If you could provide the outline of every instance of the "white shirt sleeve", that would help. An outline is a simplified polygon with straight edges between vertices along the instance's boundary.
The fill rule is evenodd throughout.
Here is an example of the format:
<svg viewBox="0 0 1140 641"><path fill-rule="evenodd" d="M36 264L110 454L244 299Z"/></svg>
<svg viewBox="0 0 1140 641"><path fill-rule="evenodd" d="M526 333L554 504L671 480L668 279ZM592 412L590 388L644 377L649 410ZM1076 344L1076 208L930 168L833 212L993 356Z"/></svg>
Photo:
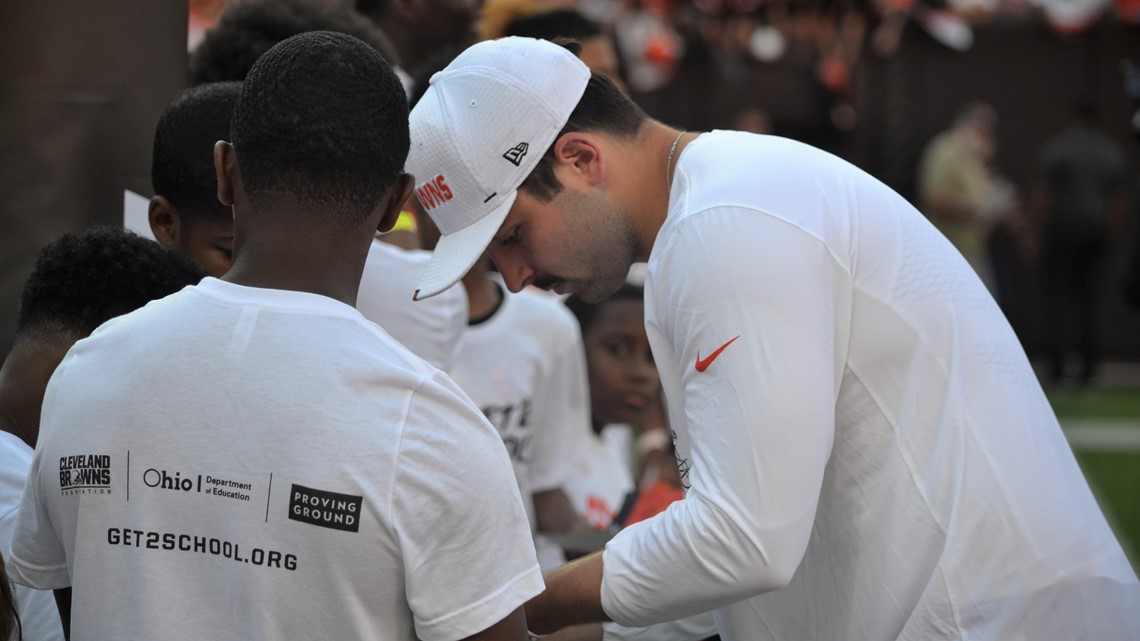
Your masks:
<svg viewBox="0 0 1140 641"><path fill-rule="evenodd" d="M416 392L408 413L418 421L407 426L401 440L391 516L403 557L407 599L414 616L417 636L425 641L463 638L488 628L544 589L527 519L510 461L497 432L451 380L438 371L424 387L435 387L435 393ZM451 393L438 394L441 386Z"/></svg>
<svg viewBox="0 0 1140 641"><path fill-rule="evenodd" d="M65 550L44 503L40 496L40 471L41 459L37 456L33 462L17 516L7 570L10 579L19 584L38 589L52 589L68 587L71 583Z"/></svg>
<svg viewBox="0 0 1140 641"><path fill-rule="evenodd" d="M17 584L44 590L70 587L71 581L65 544L50 515L48 501L52 494L43 494L44 474L55 475L56 468L42 458L44 447L51 437L50 426L56 407L56 386L52 384L59 379L70 363L72 355L70 351L53 374L45 393L38 444L32 461L16 518L6 570L10 579ZM50 467L41 474L41 467L46 464ZM60 492L57 484L55 492Z"/></svg>
<svg viewBox="0 0 1140 641"><path fill-rule="evenodd" d="M821 241L794 224L752 210L725 207L694 214L658 244L652 296L653 312L648 328L659 365L665 359L663 379L683 391L683 399L669 398L673 428L680 432L678 461L689 486L686 497L656 517L628 528L609 543L604 554L603 608L617 623L643 625L715 609L789 583L807 548L834 435L836 398L846 350L851 281Z"/></svg>

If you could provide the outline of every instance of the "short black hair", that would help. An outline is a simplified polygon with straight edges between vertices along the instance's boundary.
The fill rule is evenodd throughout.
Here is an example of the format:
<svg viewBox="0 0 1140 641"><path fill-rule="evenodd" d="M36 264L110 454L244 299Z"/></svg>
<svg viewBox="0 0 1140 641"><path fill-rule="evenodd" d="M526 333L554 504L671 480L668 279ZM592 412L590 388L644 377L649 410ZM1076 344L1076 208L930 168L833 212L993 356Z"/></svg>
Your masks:
<svg viewBox="0 0 1140 641"><path fill-rule="evenodd" d="M354 37L339 33L322 31L298 34L274 46L257 61L244 82L232 123L232 140L243 187L253 201L284 198L310 206L346 210L361 220L368 216L402 171L410 147L407 100L401 83L388 63L371 47Z"/></svg>
<svg viewBox="0 0 1140 641"><path fill-rule="evenodd" d="M16 342L30 339L72 341L85 337L109 319L140 308L150 301L164 297L201 280L206 275L197 264L182 254L120 227L103 225L63 234L40 249L33 271L22 289L16 332Z"/></svg>
<svg viewBox="0 0 1140 641"><path fill-rule="evenodd" d="M183 218L229 219L229 210L218 201L216 176L213 159L213 148L216 141L230 139L232 115L241 89L241 82L222 82L202 85L184 90L164 110L156 128L152 158L151 175L155 195L162 196L169 200Z"/></svg>
<svg viewBox="0 0 1140 641"><path fill-rule="evenodd" d="M509 22L505 29L505 36L520 36L553 41L557 38L571 38L577 40L585 40L606 35L601 24L587 17L577 10L568 8L561 8L517 17Z"/></svg>
<svg viewBox="0 0 1140 641"><path fill-rule="evenodd" d="M555 138L555 142L568 132L595 131L629 139L637 136L643 125L649 121L649 116L607 77L597 72L592 72L582 97L564 126ZM519 187L541 201L550 202L563 188L554 174L554 143L546 151L535 168ZM561 44L577 56L580 52L580 45L574 41L566 42L555 38L556 43Z"/></svg>
<svg viewBox="0 0 1140 641"><path fill-rule="evenodd" d="M299 33L322 30L344 33L354 36L371 45L387 60L395 60L395 50L383 32L366 17L354 10L344 2L319 0L240 0L229 3L216 25L207 32L202 41L190 56L190 84L226 81L242 81L258 58L276 44Z"/></svg>
<svg viewBox="0 0 1140 641"><path fill-rule="evenodd" d="M620 300L635 300L642 303L644 299L644 290L642 286L626 282L621 285L618 290L605 300L599 303L589 303L584 301L575 294L565 298L564 303L577 319L583 336L587 334L597 316L599 310L610 302Z"/></svg>

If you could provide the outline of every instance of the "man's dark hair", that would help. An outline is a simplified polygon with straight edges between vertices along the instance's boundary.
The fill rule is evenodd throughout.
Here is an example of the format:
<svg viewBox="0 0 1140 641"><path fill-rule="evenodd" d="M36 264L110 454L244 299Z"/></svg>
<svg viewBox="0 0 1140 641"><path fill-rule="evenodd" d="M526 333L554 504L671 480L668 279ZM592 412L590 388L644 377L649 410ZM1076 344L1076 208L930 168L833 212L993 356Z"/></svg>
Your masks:
<svg viewBox="0 0 1140 641"><path fill-rule="evenodd" d="M373 47L387 60L396 60L394 50L387 38L369 19L354 10L345 3L320 0L241 0L229 4L216 25L207 32L203 40L190 56L190 84L226 81L242 81L258 58L276 44L299 33L322 30L338 32L355 36Z"/></svg>
<svg viewBox="0 0 1140 641"><path fill-rule="evenodd" d="M40 250L33 271L23 287L17 321L16 342L28 339L73 341L88 335L107 320L140 308L150 301L164 297L201 280L206 275L198 265L182 254L120 227L110 226L95 226L82 231L66 233L50 242Z"/></svg>
<svg viewBox="0 0 1140 641"><path fill-rule="evenodd" d="M641 303L644 299L644 291L642 286L632 284L627 282L622 284L620 288L604 301L600 303L587 303L576 295L572 295L566 298L564 303L577 319L583 336L587 334L597 316L599 310L610 302L620 300L635 300Z"/></svg>
<svg viewBox="0 0 1140 641"><path fill-rule="evenodd" d="M151 177L155 194L167 198L183 218L229 219L229 209L222 206L217 198L217 183L213 159L213 147L217 140L230 140L230 122L241 88L241 82L223 82L202 85L182 91L165 109L156 128L152 158Z"/></svg>
<svg viewBox="0 0 1140 641"><path fill-rule="evenodd" d="M561 8L523 16L513 19L505 28L505 36L520 36L553 41L558 38L571 38L577 40L585 40L606 35L601 25L575 9Z"/></svg>
<svg viewBox="0 0 1140 641"><path fill-rule="evenodd" d="M588 131L604 133L622 138L634 138L649 119L646 113L604 75L592 72L584 93L565 125L555 138L555 142L568 132ZM549 202L561 191L562 186L554 175L554 144L546 151L536 167L519 187L541 201ZM565 47L577 56L582 49L577 42L556 39L555 42Z"/></svg>
<svg viewBox="0 0 1140 641"><path fill-rule="evenodd" d="M287 199L318 208L350 209L352 217L366 218L402 171L410 146L406 93L390 66L375 50L355 37L333 32L310 32L291 37L272 48L258 60L245 80L232 122L232 139L242 184L252 199Z"/></svg>

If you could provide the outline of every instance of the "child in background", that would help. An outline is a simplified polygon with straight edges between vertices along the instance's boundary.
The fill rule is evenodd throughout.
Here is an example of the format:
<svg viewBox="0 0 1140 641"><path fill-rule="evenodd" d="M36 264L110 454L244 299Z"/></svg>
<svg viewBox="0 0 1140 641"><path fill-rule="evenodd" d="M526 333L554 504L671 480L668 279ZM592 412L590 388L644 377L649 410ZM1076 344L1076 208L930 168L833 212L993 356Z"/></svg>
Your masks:
<svg viewBox="0 0 1140 641"><path fill-rule="evenodd" d="M620 453L607 446L602 437L603 428L611 424L639 425L658 401L660 384L643 324L642 288L627 284L605 302L593 306L572 295L565 303L578 319L581 328L586 355L593 432L586 459L587 473L570 485L568 491L575 506L591 524L600 529L610 529L629 495L637 491L630 464Z"/></svg>
<svg viewBox="0 0 1140 641"><path fill-rule="evenodd" d="M664 413L661 404L659 375L654 363L644 325L643 289L627 283L605 302L591 305L572 295L565 303L579 320L585 348L591 400L592 437L585 448L584 473L566 486L566 491L574 505L595 528L616 530L652 516L683 497L682 478L678 472L664 425ZM711 612L643 628L628 628L611 622L603 625L604 639L672 641L691 641L715 636L716 630ZM630 424L639 429L640 475L636 484L628 461L604 441L602 434L607 425Z"/></svg>
<svg viewBox="0 0 1140 641"><path fill-rule="evenodd" d="M155 238L163 245L180 251L195 261L215 277L222 277L231 267L233 246L233 219L231 209L221 204L217 196L217 182L213 158L214 142L230 139L230 120L241 89L241 82L221 82L190 88L178 95L165 109L157 124L152 155L151 177L155 195L149 204L149 223Z"/></svg>

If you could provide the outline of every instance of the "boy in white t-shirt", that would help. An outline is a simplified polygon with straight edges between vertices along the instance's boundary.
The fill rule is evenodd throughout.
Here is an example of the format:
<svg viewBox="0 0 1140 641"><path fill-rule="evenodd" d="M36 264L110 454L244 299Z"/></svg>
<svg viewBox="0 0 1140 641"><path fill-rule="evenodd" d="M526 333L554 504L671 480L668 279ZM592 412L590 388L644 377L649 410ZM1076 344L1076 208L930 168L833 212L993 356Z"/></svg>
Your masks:
<svg viewBox="0 0 1140 641"><path fill-rule="evenodd" d="M503 283L488 270L489 259L483 258L465 277L463 283L471 303L471 317L452 376L497 428L511 458L524 501L530 503L540 561L545 570L566 561L561 550L540 533L572 533L592 530L568 499L564 488L578 473L579 453L589 438L589 400L584 356L578 327L570 313L558 301L537 292L508 297Z"/></svg>
<svg viewBox="0 0 1140 641"><path fill-rule="evenodd" d="M352 307L374 231L390 228L410 191L411 177L401 172L409 143L404 94L390 66L367 45L343 33L311 32L285 40L261 56L245 81L234 115L232 140L215 146L220 200L234 208L235 260L224 280L211 279L105 325L70 351L53 376L45 398L40 441L20 510L8 568L15 581L41 588L73 587L71 619L76 639L328 638L524 640L527 629L520 605L543 589L526 518L509 463L496 432L452 381L389 337Z"/></svg>
<svg viewBox="0 0 1140 641"><path fill-rule="evenodd" d="M97 226L82 231L65 233L43 247L22 292L14 345L0 369L0 550L6 556L15 527L16 514L38 440L41 407L49 378L72 345L89 334L106 321L199 282L205 276L200 267L185 256L119 227ZM52 593L16 585L15 589L24 640L63 640L64 632Z"/></svg>
<svg viewBox="0 0 1140 641"><path fill-rule="evenodd" d="M652 516L680 497L680 480L671 452L654 452L650 466L645 471L636 485L628 462L602 436L607 426L634 425L640 430L646 420L655 420L659 405L660 381L644 326L643 289L628 282L605 301L593 305L575 296L568 297L565 302L580 324L588 371L593 431L583 452L585 458L583 472L567 484L567 492L576 508L596 527L615 530ZM604 625L604 638L613 641L696 641L715 636L717 632L711 612L644 627L626 627L611 622Z"/></svg>

